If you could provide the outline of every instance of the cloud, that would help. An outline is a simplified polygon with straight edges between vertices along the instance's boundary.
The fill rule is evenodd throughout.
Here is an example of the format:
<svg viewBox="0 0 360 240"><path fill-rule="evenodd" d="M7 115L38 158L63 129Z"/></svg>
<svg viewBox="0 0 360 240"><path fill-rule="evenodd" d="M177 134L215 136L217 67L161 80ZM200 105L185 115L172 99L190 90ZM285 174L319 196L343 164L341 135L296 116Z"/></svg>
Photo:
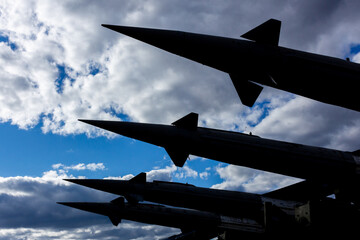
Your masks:
<svg viewBox="0 0 360 240"><path fill-rule="evenodd" d="M356 30L360 20L356 11L358 3L337 1L319 1L308 3L280 0L258 4L248 1L229 1L224 3L201 1L195 4L149 1L145 4L138 1L109 1L102 3L95 1L68 1L54 2L33 0L17 3L10 1L3 1L1 5L0 26L1 34L11 44L2 42L0 46L1 102L0 121L11 123L25 129L40 124L44 132L51 132L64 135L85 133L92 136L109 135L105 132L77 121L78 118L117 119L128 116L131 120L169 123L191 111L200 112L200 120L208 126L243 131L258 123L264 115L262 107L249 108L242 106L228 76L222 73L169 54L130 38L100 27L100 23L106 23L175 29L196 32L235 37L269 18L278 18L283 21L283 29L280 42L299 49L331 54L335 56L344 57L350 46L360 39ZM276 98L283 93L266 90L259 102L265 100L273 104L280 99L286 103L286 98ZM12 43L17 48L11 48ZM238 14L239 11L247 14Z"/></svg>
<svg viewBox="0 0 360 240"><path fill-rule="evenodd" d="M42 228L4 228L0 229L0 240L15 239L45 239L43 240L52 239L98 239L117 240L121 236L126 239L146 240L161 239L178 233L180 231L159 226L147 226L140 224L137 226L132 223L126 222L121 224L121 228L117 228L108 224L94 226L86 228L70 228L64 229Z"/></svg>
<svg viewBox="0 0 360 240"><path fill-rule="evenodd" d="M160 181L179 181L183 182L186 181L190 179L197 179L198 175L202 179L203 179L209 176L211 174L208 172L204 172L200 174L195 170L191 168L190 168L186 163L184 167L180 168L181 167L176 167L172 162L170 166L166 166L163 168L159 168L155 167L155 168L147 172L146 173L147 181L150 182L155 181L153 180ZM129 180L135 176L134 174L128 174L124 176L116 176L106 177L105 179L125 180Z"/></svg>
<svg viewBox="0 0 360 240"><path fill-rule="evenodd" d="M360 33L357 29L360 24L359 1L305 1L279 0L256 2L251 0L239 1L145 1L43 1L8 1L0 3L0 121L10 123L24 130L39 125L44 132L64 135L79 134L114 137L114 135L77 121L81 118L117 120L124 119L147 122L170 123L191 111L199 113L201 126L252 132L263 137L346 150L359 150L358 139L360 131L359 113L320 103L269 88L265 88L255 106L251 110L241 104L229 78L226 74L169 54L130 38L100 27L101 23L117 24L172 29L238 38L244 32L271 18L277 18L283 21L280 42L282 46L344 58L350 55L351 46L359 45ZM120 236L143 239L155 238L154 232L163 230L142 228L109 228L107 219L85 214L58 206L53 202L64 200L102 200L105 194L68 184L60 179L74 177L71 171L88 170L102 170L102 165L95 163L69 166L61 164L48 171L41 177L24 177L0 178L0 239L25 238L96 239L106 232L110 239ZM285 177L232 166L217 167L217 172L223 182L213 186L217 188L261 192L285 185L292 181ZM200 173L189 168L181 170L172 165L161 169L155 169L148 172L149 179L166 180L190 178L206 178L208 170ZM352 60L359 62L359 54L351 53ZM127 179L134 175L129 174L118 178Z"/></svg>
<svg viewBox="0 0 360 240"><path fill-rule="evenodd" d="M216 170L223 182L214 185L210 188L232 190L255 193L263 193L267 192L287 186L295 183L301 181L300 179L292 178L290 177L272 173L255 170L248 168L232 165L228 165L224 167L219 165Z"/></svg>
<svg viewBox="0 0 360 240"><path fill-rule="evenodd" d="M84 201L107 202L118 197L114 195L69 183L61 179L66 178L74 178L74 175L68 175L59 167L55 165L54 169L46 172L40 177L14 177L0 178L0 210L1 214L0 223L0 239L97 239L118 239L119 235L126 239L158 239L162 237L169 236L179 232L179 230L159 226L135 223L136 222L123 221L118 227L112 226L110 222L106 217L73 209L56 204L56 202L63 201Z"/></svg>
<svg viewBox="0 0 360 240"><path fill-rule="evenodd" d="M52 167L54 169L62 169L66 171L71 170L78 170L76 171L85 170L95 171L100 170L105 170L105 167L103 163L90 163L88 164L80 163L76 165L68 166L67 166L63 164L59 163L57 164L53 164Z"/></svg>
<svg viewBox="0 0 360 240"><path fill-rule="evenodd" d="M185 165L185 166L181 168L177 167L173 164L170 165L172 166L166 166L165 168L161 169L154 169L148 172L147 175L147 181L157 180L166 181L172 181L175 179L182 181L183 181L190 178L196 179L199 175L199 173L195 170L191 168L186 164Z"/></svg>
<svg viewBox="0 0 360 240"><path fill-rule="evenodd" d="M359 113L341 108L318 102L298 96L290 101L286 104L277 108L271 110L268 116L252 129L255 134L267 138L306 144L343 150L354 151L360 147L356 140L356 136L359 132L360 128L360 124Z"/></svg>
<svg viewBox="0 0 360 240"><path fill-rule="evenodd" d="M44 172L41 177L18 176L16 177L0 177L0 210L1 214L0 223L0 239L47 239L51 238L56 239L117 239L121 235L125 239L158 239L176 234L180 230L170 228L127 221L123 221L118 227L114 227L106 217L73 209L56 204L56 202L67 201L78 201L109 202L119 196L73 184L63 180L71 178L85 178L83 177L70 174L71 170L75 173L86 170L94 171L97 170L106 170L105 164L101 163L78 164L67 166L64 164L59 163L53 165L51 170ZM162 169L153 169L147 173L147 181L159 180L170 181L174 178L184 180L190 178L197 178L198 173L189 167L179 168L172 164ZM134 175L128 173L127 175L115 177L107 177L104 179L113 179L130 180Z"/></svg>
<svg viewBox="0 0 360 240"><path fill-rule="evenodd" d="M206 179L204 180L208 179L209 175L210 177L210 173L206 171L202 172L199 174L199 177L202 179Z"/></svg>

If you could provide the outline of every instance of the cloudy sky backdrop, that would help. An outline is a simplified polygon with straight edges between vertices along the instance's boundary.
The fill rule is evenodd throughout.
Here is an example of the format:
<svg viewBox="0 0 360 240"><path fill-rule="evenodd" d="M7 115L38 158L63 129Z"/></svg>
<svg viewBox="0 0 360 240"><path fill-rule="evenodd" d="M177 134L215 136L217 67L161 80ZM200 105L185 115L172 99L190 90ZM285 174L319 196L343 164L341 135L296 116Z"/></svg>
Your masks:
<svg viewBox="0 0 360 240"><path fill-rule="evenodd" d="M73 177L128 179L142 171L147 172L150 179L186 182L201 186L261 193L293 183L296 179L229 165L194 157L182 169L175 167L163 149L106 132L77 121L79 118L161 123L169 124L190 112L199 112L202 126L256 134L267 138L351 151L360 149L360 113L328 105L271 88L265 88L254 107L249 108L242 105L228 75L155 48L133 39L101 27L102 23L187 31L235 38L272 17L283 21L279 45L287 47L360 62L360 1L316 0L312 1L286 0L257 1L249 0L203 1L161 0L73 1L0 0L0 239L156 239L178 232L178 230L127 222L114 228L106 218L56 205L56 201L111 201L115 196L66 183L61 179Z"/></svg>

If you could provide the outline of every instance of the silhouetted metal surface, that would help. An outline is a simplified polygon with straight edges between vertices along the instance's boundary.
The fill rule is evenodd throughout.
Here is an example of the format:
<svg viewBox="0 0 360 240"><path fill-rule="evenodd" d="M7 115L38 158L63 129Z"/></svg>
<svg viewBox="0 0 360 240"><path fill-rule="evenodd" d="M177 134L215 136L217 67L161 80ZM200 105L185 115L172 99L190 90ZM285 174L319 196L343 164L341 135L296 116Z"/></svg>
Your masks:
<svg viewBox="0 0 360 240"><path fill-rule="evenodd" d="M340 59L291 49L278 46L281 22L277 20L271 19L241 36L252 41L243 40L200 34L176 31L109 25L103 24L102 26L134 38L164 50L230 74L231 78L243 104L252 106L263 88L254 83L273 87L323 102L359 111L360 107L357 100L358 92L358 85L360 81L360 68L359 64Z"/></svg>
<svg viewBox="0 0 360 240"><path fill-rule="evenodd" d="M175 126L167 125L125 122L113 121L79 120L89 124L132 138L163 147L165 148L169 155L177 166L183 166L187 158L190 154L224 162L253 168L300 178L317 181L318 180L330 182L343 182L358 181L359 158L355 153L324 148L291 143L261 138L256 136L233 132L207 128L197 127L197 114L192 113L174 123Z"/></svg>
<svg viewBox="0 0 360 240"><path fill-rule="evenodd" d="M153 198L152 194L157 194L161 197L170 199L175 206L183 199L189 198L193 201L208 201L201 195L207 195L210 202L217 204L207 211L193 210L190 206L202 208L195 204L186 205L190 208L177 208L154 204L140 204L138 198L127 203L120 197L110 202L101 203L87 202L60 202L60 204L109 217L112 223L116 226L124 219L139 222L177 228L181 229L182 233L167 239L209 239L218 236L222 239L233 240L242 237L264 237L275 236L287 237L292 234L299 236L308 237L314 234L321 234L325 236L342 233L345 231L353 234L357 232L357 228L359 224L359 211L357 206L345 202L324 197L317 199L309 200L305 203L294 204L290 201L281 201L276 203L277 199L270 200L262 197L262 208L256 208L248 199L238 202L241 209L248 207L253 211L253 215L246 217L236 209L236 205L229 206L237 213L232 215L224 214L216 209L230 202L226 197L234 193L230 191L224 191L203 193L203 189L189 186L194 193L189 195L178 183L160 187L153 183L146 184L138 182L139 178L143 178L144 174L140 174L132 180L127 181L97 180L91 181L73 179L72 182L114 193L132 197L139 196L142 200L167 201L160 198ZM179 196L178 201L172 201L175 191L179 191L184 196ZM135 184L142 184L142 195L136 188L140 188ZM214 201L214 199L221 197L220 192L225 198ZM253 194L257 199L260 195ZM198 192L199 199L195 198Z"/></svg>
<svg viewBox="0 0 360 240"><path fill-rule="evenodd" d="M224 162L305 179L306 180L262 195L249 193L202 188L187 184L164 182L160 181L146 182L146 173L141 173L129 181L90 179L68 179L68 181L103 191L124 196L128 202L120 197L108 203L75 202L65 202L60 204L103 215L108 216L114 225L118 225L122 219L177 228L181 229L183 233L167 238L167 240L210 239L214 237L224 240L230 240L256 236L261 238L278 237L306 237L313 236L332 237L336 234L342 233L355 234L360 223L359 211L360 195L359 187L360 159L360 151L349 152L266 139L251 135L221 130L198 127L198 114L191 113L169 125L108 121L79 120L90 124L126 136L165 148L175 165L182 167L190 154ZM278 47L281 22L271 19L241 36L251 41L241 40L175 31L106 25L103 26L135 38L173 53L228 73L232 80L242 102L248 106L252 106L263 89L261 84L291 92L321 101L359 111L360 107L355 98L357 94L357 84L360 80L360 68L358 64L334 58ZM139 203L143 201L164 204L169 206ZM329 198L329 194L335 194L336 199Z"/></svg>
<svg viewBox="0 0 360 240"><path fill-rule="evenodd" d="M125 203L121 197L111 202L96 203L92 202L59 202L59 204L86 211L108 216L113 224L117 226L121 221L123 219L139 222L177 228L186 230L189 229L204 232L206 232L209 237L208 239L217 236L218 232L226 230L232 230L257 233L263 233L264 229L262 225L258 224L256 221L249 219L228 217L209 212L188 209L168 207L159 205L149 204L131 204Z"/></svg>
<svg viewBox="0 0 360 240"><path fill-rule="evenodd" d="M130 180L114 180L92 179L66 179L67 181L110 193L124 196L129 203L136 204L141 201L145 201L173 206L206 211L233 217L243 217L255 219L261 222L263 219L263 211L264 202L270 202L290 215L294 215L294 207L305 203L290 201L281 201L278 199L274 199L257 194L234 191L213 189L197 187L192 185L179 183L158 181L146 182L146 173L141 173Z"/></svg>

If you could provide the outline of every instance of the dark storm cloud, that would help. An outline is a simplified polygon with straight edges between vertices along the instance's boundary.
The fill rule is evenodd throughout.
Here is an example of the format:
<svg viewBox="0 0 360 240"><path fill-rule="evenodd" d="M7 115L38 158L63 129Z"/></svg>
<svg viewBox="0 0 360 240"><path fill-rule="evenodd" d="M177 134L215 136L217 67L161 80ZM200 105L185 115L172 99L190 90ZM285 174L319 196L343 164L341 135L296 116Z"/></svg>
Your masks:
<svg viewBox="0 0 360 240"><path fill-rule="evenodd" d="M160 236L169 236L179 231L175 229L124 221L117 227L113 226L107 217L95 214L85 212L56 204L56 202L63 201L84 201L107 202L118 197L118 196L67 183L59 178L69 176L59 175L49 170L42 178L20 177L0 178L0 239L22 239L26 238L33 239L102 239L154 239ZM151 174L155 177L156 173Z"/></svg>
<svg viewBox="0 0 360 240"><path fill-rule="evenodd" d="M49 227L53 226L62 227L84 227L95 223L99 218L95 215L89 215L89 217L84 217L86 214L74 211L72 209L56 204L57 201L86 201L90 200L99 201L107 201L111 200L111 196L90 189L84 188L74 185L57 184L53 182L27 178L17 177L11 178L3 179L0 184L1 193L0 198L0 213L1 211L0 225L2 228L25 227ZM100 222L105 223L103 222L100 217Z"/></svg>

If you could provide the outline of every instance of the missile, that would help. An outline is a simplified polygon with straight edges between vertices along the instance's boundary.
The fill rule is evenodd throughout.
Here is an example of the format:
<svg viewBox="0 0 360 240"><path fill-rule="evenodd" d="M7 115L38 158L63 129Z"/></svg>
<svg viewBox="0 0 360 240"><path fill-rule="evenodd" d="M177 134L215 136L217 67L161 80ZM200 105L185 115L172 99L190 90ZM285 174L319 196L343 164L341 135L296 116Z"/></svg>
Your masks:
<svg viewBox="0 0 360 240"><path fill-rule="evenodd" d="M315 233L328 234L350 232L358 232L359 212L357 207L353 205L345 205L333 199L328 199L322 202L310 202L298 209L298 214L303 216L309 219L309 226L303 224L303 220L291 218L279 211L270 204L266 204L262 213L264 217L264 221L260 223L253 218L233 217L223 215L213 212L171 207L155 204L126 203L122 196L110 202L57 202L59 204L89 212L95 213L109 217L113 225L117 226L123 219L142 223L159 225L169 227L178 228L182 230L182 234L167 239L210 239L224 233L232 233L237 235L236 239L246 236L252 236L269 237L272 233L275 236L288 236L295 233L306 236L311 236Z"/></svg>
<svg viewBox="0 0 360 240"><path fill-rule="evenodd" d="M136 204L141 201L152 202L172 206L205 211L210 211L219 214L230 216L252 217L258 219L262 219L263 215L259 213L263 210L264 201L261 195L235 191L212 189L197 187L193 185L173 182L166 182L160 181L146 182L146 173L141 173L130 180L114 180L92 179L64 179L67 181L95 189L123 196L126 198L129 203Z"/></svg>
<svg viewBox="0 0 360 240"><path fill-rule="evenodd" d="M235 132L199 127L197 126L198 114L191 113L176 121L172 125L111 121L89 120L79 120L81 121L118 134L162 147L166 150L176 166L182 167L190 154L231 164L243 166L299 178L316 181L326 182L333 182L358 180L360 162L359 151L354 152L350 152L286 142L262 138L252 135Z"/></svg>
<svg viewBox="0 0 360 240"><path fill-rule="evenodd" d="M357 87L360 81L360 65L346 60L296 50L278 46L281 24L279 20L271 19L242 35L243 40L178 31L133 27L103 24L102 26L131 37L169 52L219 70L228 73L243 104L250 107L252 106L263 89L263 85L286 91L326 103L335 105L358 111L360 111L360 106L357 100L358 92Z"/></svg>
<svg viewBox="0 0 360 240"><path fill-rule="evenodd" d="M222 215L233 217L251 218L262 223L264 216L263 212L265 204L270 204L282 211L284 216L293 217L295 214L294 209L302 205L315 196L323 198L331 194L329 190L320 195L319 187L316 188L317 194L311 193L311 189L307 184L306 191L302 191L298 186L295 190L300 193L296 195L288 191L281 195L286 195L286 199L281 199L272 192L263 195L236 191L213 189L198 187L193 185L174 182L168 182L160 181L146 182L146 173L141 173L129 180L79 179L64 179L64 180L87 187L114 194L124 196L128 202L135 205L142 201L144 201L171 206L210 212Z"/></svg>
<svg viewBox="0 0 360 240"><path fill-rule="evenodd" d="M110 202L102 202L98 203L94 202L57 202L59 204L85 211L107 216L109 217L112 223L116 226L120 223L122 219L144 223L176 228L184 230L199 231L207 234L209 238L208 239L215 237L219 230L224 230L228 229L247 232L258 233L263 233L264 229L262 225L251 219L235 218L220 215L210 212L200 211L188 209L168 207L160 205L148 204L141 204L139 203L135 205L124 202L124 198L120 197Z"/></svg>

